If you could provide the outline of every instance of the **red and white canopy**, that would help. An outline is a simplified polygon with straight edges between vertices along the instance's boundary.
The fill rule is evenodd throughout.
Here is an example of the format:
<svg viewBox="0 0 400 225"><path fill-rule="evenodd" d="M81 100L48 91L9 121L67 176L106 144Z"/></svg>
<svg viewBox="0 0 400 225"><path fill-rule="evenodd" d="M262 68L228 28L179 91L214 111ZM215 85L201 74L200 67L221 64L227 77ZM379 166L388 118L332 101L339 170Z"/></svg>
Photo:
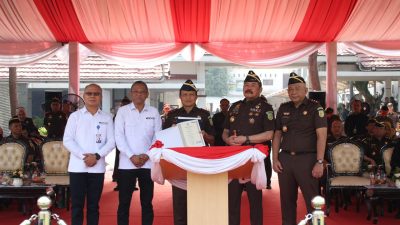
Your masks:
<svg viewBox="0 0 400 225"><path fill-rule="evenodd" d="M26 0L22 1L2 0L0 6L0 55L14 55L36 53L38 48L49 50L53 43L80 42L100 54L123 58L133 58L137 63L170 59L187 47L191 49L187 57L192 59L196 58L194 44L215 55L233 62L254 66L279 66L317 50L323 42L349 42L352 47L369 53L398 56L400 33L400 1L396 0L242 0L70 0ZM20 43L37 43L31 47L20 48Z"/></svg>

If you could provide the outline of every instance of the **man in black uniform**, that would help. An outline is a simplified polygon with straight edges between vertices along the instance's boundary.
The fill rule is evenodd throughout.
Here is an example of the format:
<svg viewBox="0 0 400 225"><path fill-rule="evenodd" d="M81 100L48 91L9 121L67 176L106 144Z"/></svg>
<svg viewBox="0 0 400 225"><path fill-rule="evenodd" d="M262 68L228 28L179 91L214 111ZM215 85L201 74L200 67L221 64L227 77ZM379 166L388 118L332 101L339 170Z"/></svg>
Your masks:
<svg viewBox="0 0 400 225"><path fill-rule="evenodd" d="M363 166L364 171L368 170L367 169L367 164L376 165L374 166L383 164L382 163L382 159L380 151L382 147L393 142L390 139L386 137L386 132L384 123L376 121L374 130L372 138L367 138L363 140L364 152L364 160L365 162Z"/></svg>
<svg viewBox="0 0 400 225"><path fill-rule="evenodd" d="M203 137L206 143L213 145L214 143L214 130L210 122L211 120L210 114L207 110L201 109L196 106L197 94L197 90L195 86L191 80L187 80L182 86L180 90L179 96L182 104L182 108L175 109L169 112L166 117L163 125L163 129L165 129L176 125L178 121L178 117L192 117L201 118L200 122L202 131ZM173 202L174 225L187 225L187 191L174 186L172 186Z"/></svg>
<svg viewBox="0 0 400 225"><path fill-rule="evenodd" d="M273 136L274 130L274 113L271 105L267 103L266 99L260 96L262 89L262 84L260 78L252 71L250 71L244 81L243 92L245 99L234 103L231 107L227 118L225 121L224 130L222 137L226 144L231 146L250 145L262 143L268 145ZM249 181L234 179L229 184L229 225L240 225L240 215L241 195L245 186L250 205L250 217L251 225L263 225L262 191L256 189L256 186Z"/></svg>
<svg viewBox="0 0 400 225"><path fill-rule="evenodd" d="M346 118L345 123L345 132L347 137L361 136L366 134L367 132L366 128L368 121L368 116L363 113L362 112L362 103L360 100L354 99L351 104L352 108L352 111L350 115Z"/></svg>
<svg viewBox="0 0 400 225"><path fill-rule="evenodd" d="M32 118L30 118L26 117L26 112L24 107L18 107L17 110L17 116L20 121L23 128L27 128L26 129L29 135L34 136L39 136L38 130L36 126L34 124Z"/></svg>
<svg viewBox="0 0 400 225"><path fill-rule="evenodd" d="M22 144L25 148L26 153L25 158L25 165L30 166L34 162L37 167L38 168L42 168L42 164L41 155L38 149L39 148L36 148L34 143L29 139L25 138L22 134L22 125L19 119L17 118L12 118L9 122L9 127L11 134L3 139L2 143L17 143ZM24 170L28 169L29 168L25 168Z"/></svg>
<svg viewBox="0 0 400 225"><path fill-rule="evenodd" d="M54 139L62 139L67 121L67 117L65 113L61 111L61 107L60 100L57 98L53 98L51 102L51 112L46 113L44 120L44 125L47 130L48 134L47 138Z"/></svg>
<svg viewBox="0 0 400 225"><path fill-rule="evenodd" d="M302 191L307 208L308 213L312 212L311 202L312 198L319 194L319 189L318 180L323 174L323 163L327 134L327 122L324 111L318 102L311 100L306 97L307 89L304 79L296 74L291 72L288 84L288 94L291 101L281 104L276 117L276 129L272 144L273 148L273 169L278 175L280 190L282 221L282 225L296 225L298 186ZM282 150L279 154L280 148Z"/></svg>
<svg viewBox="0 0 400 225"><path fill-rule="evenodd" d="M221 111L215 114L212 118L214 128L215 132L215 146L225 146L225 142L222 139L223 128L226 117L227 116L230 103L228 99L224 98L220 100L220 107Z"/></svg>

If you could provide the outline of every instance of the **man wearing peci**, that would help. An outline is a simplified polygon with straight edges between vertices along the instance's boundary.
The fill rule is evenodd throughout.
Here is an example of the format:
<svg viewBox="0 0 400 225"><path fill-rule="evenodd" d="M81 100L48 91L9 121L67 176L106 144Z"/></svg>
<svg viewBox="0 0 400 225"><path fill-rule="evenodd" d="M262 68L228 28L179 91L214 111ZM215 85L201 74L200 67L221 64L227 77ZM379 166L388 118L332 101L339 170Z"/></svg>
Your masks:
<svg viewBox="0 0 400 225"><path fill-rule="evenodd" d="M212 145L214 144L214 131L213 127L210 122L211 120L210 114L207 110L201 109L196 106L197 94L197 89L191 80L187 80L180 89L179 94L180 99L182 104L182 108L175 109L169 112L165 119L165 123L163 125L163 129L170 128L168 127L174 126L179 122L177 117L193 117L200 118L200 121L203 137L206 143ZM173 202L174 225L187 225L187 191L174 186L172 186Z"/></svg>
<svg viewBox="0 0 400 225"><path fill-rule="evenodd" d="M267 103L265 97L261 96L262 88L262 83L260 79L254 72L250 70L244 81L243 92L245 99L234 103L230 108L228 115L225 121L222 137L227 145L232 146L263 144L270 146L270 142L273 136L275 126L274 123L274 113L271 105ZM250 217L251 225L263 225L262 190L257 190L255 185L248 180L242 180L234 179L229 184L229 225L240 225L240 216L241 196L245 187L250 205Z"/></svg>
<svg viewBox="0 0 400 225"><path fill-rule="evenodd" d="M324 111L318 102L311 100L306 97L307 89L304 79L292 71L288 83L288 93L290 101L280 105L276 118L276 128L272 144L273 154L273 168L278 174L280 193L282 220L282 225L296 225L296 217L298 190L298 186L302 191L307 208L308 213L312 212L311 202L312 198L319 194L319 179L323 174L323 164L325 148L327 136L327 122Z"/></svg>
<svg viewBox="0 0 400 225"><path fill-rule="evenodd" d="M105 168L106 167L105 156L115 148L113 120L111 115L100 110L102 95L102 90L100 86L96 84L90 84L85 87L83 96L85 103L85 107L71 114L66 125L63 141L64 145L71 154L68 169L70 178L71 198L72 203L71 218L72 225L83 225L83 216L85 200L86 201L87 225L99 225L99 202L103 188Z"/></svg>
<svg viewBox="0 0 400 225"><path fill-rule="evenodd" d="M151 145L155 140L155 133L161 130L161 119L157 109L145 103L149 95L148 86L142 81L135 81L131 87L131 96L132 102L119 108L115 120L115 135L117 146L120 152L119 168L118 173L119 202L117 216L118 225L128 225L132 195L137 179L140 189L140 194L142 225L153 225L154 215L152 202L154 190L154 184L151 178L151 163L147 154L150 149Z"/></svg>

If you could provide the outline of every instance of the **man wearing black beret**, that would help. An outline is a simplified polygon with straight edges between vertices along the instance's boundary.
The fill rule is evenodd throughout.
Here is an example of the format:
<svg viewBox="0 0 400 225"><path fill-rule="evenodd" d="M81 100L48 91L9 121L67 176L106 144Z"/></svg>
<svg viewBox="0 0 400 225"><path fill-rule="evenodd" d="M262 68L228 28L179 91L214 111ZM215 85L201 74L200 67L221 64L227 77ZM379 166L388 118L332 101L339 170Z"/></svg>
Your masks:
<svg viewBox="0 0 400 225"><path fill-rule="evenodd" d="M196 107L197 95L197 89L191 80L187 80L182 86L179 91L179 95L182 105L182 107L171 111L166 115L164 124L163 125L163 129L165 129L175 125L179 122L177 117L191 117L200 118L200 124L202 131L203 137L206 143L212 145L214 144L214 131L211 121L210 113L206 110ZM174 225L187 225L187 191L174 186L172 186L173 199L173 203Z"/></svg>
<svg viewBox="0 0 400 225"><path fill-rule="evenodd" d="M243 100L233 103L229 110L227 118L225 120L222 137L226 144L230 146L239 146L243 145L250 146L257 144L261 144L270 146L270 142L273 136L274 130L274 113L272 107L261 94L262 90L262 83L260 78L251 69L245 78L243 86L243 94L245 98ZM228 190L229 192L229 225L240 225L240 219L241 197L244 189L246 189L250 205L250 219L251 225L263 225L262 191L257 189L255 185L250 180L244 179L234 179L229 184Z"/></svg>

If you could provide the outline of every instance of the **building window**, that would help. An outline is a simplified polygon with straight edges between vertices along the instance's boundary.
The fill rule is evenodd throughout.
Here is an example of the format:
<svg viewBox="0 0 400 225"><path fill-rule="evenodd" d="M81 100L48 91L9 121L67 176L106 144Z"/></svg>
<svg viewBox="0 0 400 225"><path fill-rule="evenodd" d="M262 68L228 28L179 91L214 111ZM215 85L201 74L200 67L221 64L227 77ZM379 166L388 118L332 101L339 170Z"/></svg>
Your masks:
<svg viewBox="0 0 400 225"><path fill-rule="evenodd" d="M273 86L273 79L264 79L263 81L263 85L269 86Z"/></svg>

